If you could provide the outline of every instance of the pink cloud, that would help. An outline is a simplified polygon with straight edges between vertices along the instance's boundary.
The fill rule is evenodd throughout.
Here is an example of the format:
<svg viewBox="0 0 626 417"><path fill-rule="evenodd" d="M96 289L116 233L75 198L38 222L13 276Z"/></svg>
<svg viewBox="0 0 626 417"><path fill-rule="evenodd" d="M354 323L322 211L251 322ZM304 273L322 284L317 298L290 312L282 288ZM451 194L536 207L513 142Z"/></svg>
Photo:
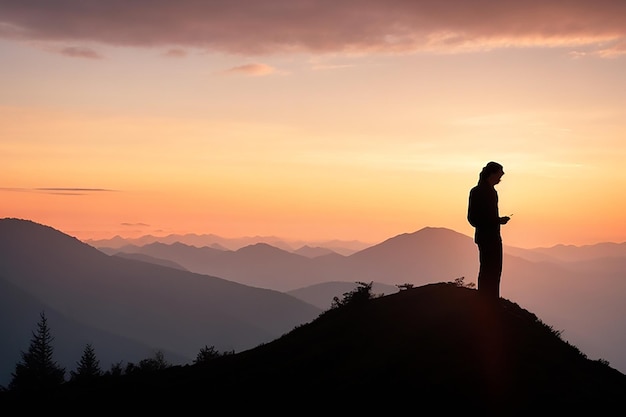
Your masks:
<svg viewBox="0 0 626 417"><path fill-rule="evenodd" d="M626 55L626 38L622 38L622 40L618 42L613 43L604 48L600 48L596 53L603 57L610 58L614 58L620 56Z"/></svg>
<svg viewBox="0 0 626 417"><path fill-rule="evenodd" d="M81 47L65 47L61 49L60 48L59 52L64 55L72 57L92 59L100 59L103 57L98 53L91 48Z"/></svg>
<svg viewBox="0 0 626 417"><path fill-rule="evenodd" d="M556 1L534 0L342 0L270 0L258 1L240 0L218 1L176 0L109 0L105 1L89 0L0 0L0 37L18 39L104 43L114 45L173 47L191 47L236 54L260 54L294 52L349 52L353 53L475 50L515 46L591 46L626 40L626 2L622 0L564 0Z"/></svg>
<svg viewBox="0 0 626 417"><path fill-rule="evenodd" d="M187 53L184 49L176 48L171 48L164 53L165 56L175 58L181 58L186 57Z"/></svg>
<svg viewBox="0 0 626 417"><path fill-rule="evenodd" d="M256 76L261 76L270 74L275 72L274 68L270 66L264 64L256 63L252 63L231 68L225 71L225 73L230 74L236 74Z"/></svg>

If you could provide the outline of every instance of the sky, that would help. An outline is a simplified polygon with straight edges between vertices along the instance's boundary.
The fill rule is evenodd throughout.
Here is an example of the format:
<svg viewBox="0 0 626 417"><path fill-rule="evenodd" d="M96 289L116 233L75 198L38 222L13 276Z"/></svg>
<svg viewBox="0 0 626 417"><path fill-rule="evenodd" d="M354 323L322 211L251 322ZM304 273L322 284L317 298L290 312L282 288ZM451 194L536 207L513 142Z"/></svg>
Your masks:
<svg viewBox="0 0 626 417"><path fill-rule="evenodd" d="M375 243L426 227L446 227L471 236L474 231L466 220L467 198L483 165L492 160L504 165L505 174L498 188L501 215L515 214L502 231L504 244L527 248L626 241L626 3L622 0L500 1L390 0L227 0L106 0L0 0L0 216L34 220L81 239L196 233L228 237L269 236L316 241L335 239Z"/></svg>

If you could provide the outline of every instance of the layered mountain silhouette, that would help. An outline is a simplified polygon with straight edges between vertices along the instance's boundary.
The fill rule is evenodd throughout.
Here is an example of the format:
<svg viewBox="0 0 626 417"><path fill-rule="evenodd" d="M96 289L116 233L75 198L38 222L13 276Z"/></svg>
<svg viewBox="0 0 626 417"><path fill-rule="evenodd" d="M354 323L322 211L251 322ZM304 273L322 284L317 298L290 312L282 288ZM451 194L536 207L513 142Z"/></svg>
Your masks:
<svg viewBox="0 0 626 417"><path fill-rule="evenodd" d="M106 369L111 362L132 361L150 356L147 351L162 350L170 361L179 364L190 363L202 346L213 345L221 351L243 351L268 342L314 319L330 305L332 299L355 287L355 282L375 282L374 293L396 294L399 284L409 283L416 287L452 280L464 276L466 284L473 282L478 267L476 247L471 238L445 228L427 228L397 236L348 256L332 253L312 258L260 243L234 250L192 247L181 243L148 245L121 252L117 250L107 254L57 230L27 220L1 219L0 224L0 284L5 290L0 295L3 308L0 332L12 336L0 339L0 385L6 385L22 350L28 347L29 337L42 310L52 313L50 324L53 333L59 332L56 349L60 362L68 370L73 369L85 344L92 342ZM561 256L519 249L507 248L501 291L502 297L514 301L559 331L563 339L578 347L593 360L602 359L621 372L626 371L626 335L623 331L626 319L624 263L617 246L609 258L581 257L579 261L559 260ZM125 348L109 354L109 347L114 345ZM215 272L203 272L199 269L216 267ZM32 305L28 312L17 305ZM568 254L576 250L566 247Z"/></svg>
<svg viewBox="0 0 626 417"><path fill-rule="evenodd" d="M467 283L475 283L478 269L478 252L472 237L442 227L427 227L417 231L398 235L348 256L340 255L336 253L310 258L280 249L265 243L258 243L233 251L226 251L203 247L192 247L181 243L173 244L154 243L143 246L127 246L111 251L101 248L109 253L139 253L175 262L192 271L216 276L253 286L276 289L294 295L323 309L327 308L332 299L331 295L341 296L347 283L358 281L394 286L408 283L417 286L464 277ZM518 303L543 318L546 322L562 331L565 339L581 347L591 358L608 360L618 369L626 373L626 303L622 302L626 294L626 244L601 244L599 248L609 250L605 252L594 247L556 246L552 251L547 248L533 250L505 247L504 267L501 288L501 295ZM322 286L329 299L320 298Z"/></svg>
<svg viewBox="0 0 626 417"><path fill-rule="evenodd" d="M235 250L258 243L266 243L284 250L301 254L310 257L316 257L331 252L348 255L371 246L371 244L355 240L332 240L315 242L295 240L287 240L272 236L253 236L237 238L226 238L212 234L172 234L165 236L159 236L147 235L136 238L123 238L118 236L108 239L88 239L84 242L94 247L117 249L127 245L143 246L157 242L166 244L179 243L199 247L209 247L224 250Z"/></svg>
<svg viewBox="0 0 626 417"><path fill-rule="evenodd" d="M208 247L195 247L178 242L170 244L156 242L142 246L127 245L117 249L109 248L99 248L107 254L128 253L141 254L174 262L194 272L216 276L257 287L288 291L329 281L373 281L390 285L395 285L410 282L416 285L461 277L473 277L477 269L477 252L471 238L446 228L425 228L417 232L399 235L348 256L330 253L312 258L278 248L266 243L258 243L246 246L234 251L226 251Z"/></svg>
<svg viewBox="0 0 626 417"><path fill-rule="evenodd" d="M100 379L89 385L66 384L51 398L46 400L47 407L65 407L79 400L101 405L105 409L116 410L130 406L141 406L143 411L173 406L178 408L207 407L232 410L279 411L283 404L310 412L343 413L366 412L421 412L448 416L450 412L502 416L547 414L557 412L561 415L587 413L594 415L617 413L623 408L623 395L626 389L626 376L601 361L590 360L576 347L562 340L557 332L532 313L505 299L487 300L476 290L449 283L436 283L400 291L394 294L345 304L327 311L311 322L300 326L273 341L239 353L220 357L201 364L178 366L155 372Z"/></svg>
<svg viewBox="0 0 626 417"><path fill-rule="evenodd" d="M0 222L0 287L7 289L0 294L3 313L0 323L0 350L3 354L0 360L0 385L6 385L22 351L26 350L41 311L54 312L50 322L52 332L67 332L73 338L57 337L59 362L69 370L74 369L84 345L92 343L96 351L114 362L132 361L139 353L160 350L174 363L189 363L205 345L213 346L221 351L241 351L272 340L297 326L318 316L321 310L292 296L273 290L252 287L219 278L146 262L108 255L55 229L26 220L3 218ZM111 345L128 346L115 360L102 352ZM103 360L102 367L108 368L112 362ZM24 300L24 304L15 304L14 299ZM33 306L26 312L26 304ZM25 317L32 321L26 324Z"/></svg>

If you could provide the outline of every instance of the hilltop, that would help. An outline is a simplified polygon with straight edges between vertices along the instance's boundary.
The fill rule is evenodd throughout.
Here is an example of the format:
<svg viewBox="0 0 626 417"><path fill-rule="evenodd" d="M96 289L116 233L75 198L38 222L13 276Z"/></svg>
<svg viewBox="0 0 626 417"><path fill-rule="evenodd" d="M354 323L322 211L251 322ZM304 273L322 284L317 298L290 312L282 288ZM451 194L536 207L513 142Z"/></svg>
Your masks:
<svg viewBox="0 0 626 417"><path fill-rule="evenodd" d="M246 406L258 409L276 410L283 404L301 404L296 408L317 409L331 411L338 402L347 410L371 411L371 407L384 405L388 409L402 405L424 410L484 412L502 415L519 415L536 410L570 412L611 410L620 405L626 388L626 376L603 362L590 360L579 349L560 338L559 333L542 322L537 316L505 298L495 301L484 300L476 290L451 283L435 283L329 309L309 323L299 326L276 340L242 352L217 358L201 365L176 366L154 373L101 379L99 383L82 390L68 383L50 404L67 405L79 399L105 404L112 409L130 405L153 406L229 406L234 410Z"/></svg>

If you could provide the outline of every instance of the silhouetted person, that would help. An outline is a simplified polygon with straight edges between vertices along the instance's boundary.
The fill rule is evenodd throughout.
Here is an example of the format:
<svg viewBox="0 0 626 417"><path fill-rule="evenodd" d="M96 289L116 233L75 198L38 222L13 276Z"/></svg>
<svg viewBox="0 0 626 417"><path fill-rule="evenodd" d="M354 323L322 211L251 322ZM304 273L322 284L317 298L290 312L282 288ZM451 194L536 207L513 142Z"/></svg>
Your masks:
<svg viewBox="0 0 626 417"><path fill-rule="evenodd" d="M511 217L499 217L498 195L494 186L499 183L504 173L502 165L492 161L483 168L479 176L478 184L470 190L467 216L470 223L475 229L474 240L478 247L480 264L478 276L478 290L484 295L494 299L499 299L499 288L502 270L503 254L502 240L500 232L500 226L507 223Z"/></svg>

